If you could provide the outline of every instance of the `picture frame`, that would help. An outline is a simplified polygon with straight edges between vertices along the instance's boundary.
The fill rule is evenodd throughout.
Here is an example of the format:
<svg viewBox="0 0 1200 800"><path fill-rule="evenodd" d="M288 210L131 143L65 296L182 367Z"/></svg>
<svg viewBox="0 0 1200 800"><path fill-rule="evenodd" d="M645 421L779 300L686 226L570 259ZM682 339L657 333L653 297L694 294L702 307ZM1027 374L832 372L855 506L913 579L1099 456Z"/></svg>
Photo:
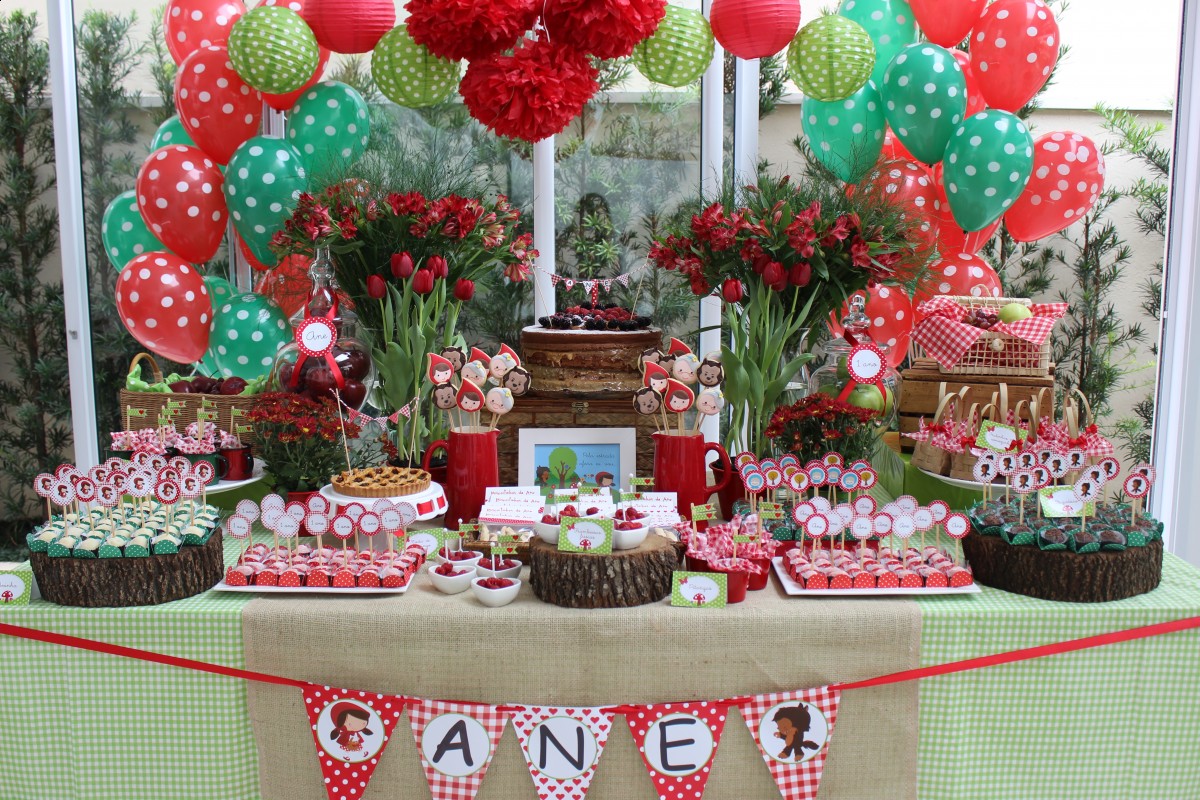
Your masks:
<svg viewBox="0 0 1200 800"><path fill-rule="evenodd" d="M520 486L539 486L546 492L575 485L623 488L636 469L636 428L582 428L520 429L519 434L518 480Z"/></svg>

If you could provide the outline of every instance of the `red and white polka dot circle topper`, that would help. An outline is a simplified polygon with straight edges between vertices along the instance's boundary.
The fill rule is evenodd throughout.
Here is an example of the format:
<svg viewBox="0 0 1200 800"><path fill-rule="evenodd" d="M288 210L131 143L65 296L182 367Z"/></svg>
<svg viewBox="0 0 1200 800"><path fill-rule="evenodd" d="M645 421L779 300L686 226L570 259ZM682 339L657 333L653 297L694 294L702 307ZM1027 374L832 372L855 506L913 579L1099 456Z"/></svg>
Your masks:
<svg viewBox="0 0 1200 800"><path fill-rule="evenodd" d="M888 366L897 367L907 355L914 319L913 302L900 286L880 286L873 289L857 292L851 297L863 295L866 299L865 312L871 321L870 336L876 342L886 345L885 355ZM844 333L839 322L831 315L830 328L836 337ZM843 305L841 313L843 317L849 312L849 303Z"/></svg>
<svg viewBox="0 0 1200 800"><path fill-rule="evenodd" d="M380 39L396 25L396 12L393 0L306 0L303 17L310 25L319 45L335 53L356 54L371 52Z"/></svg>
<svg viewBox="0 0 1200 800"><path fill-rule="evenodd" d="M153 252L134 257L121 272L117 280L115 295L116 305L120 318L132 336L141 344L156 354L176 362L191 363L200 360L208 348L212 308L206 286L196 269L175 255L164 252Z"/></svg>
<svg viewBox="0 0 1200 800"><path fill-rule="evenodd" d="M164 33L168 50L177 65L182 64L185 59L198 49L225 43L234 22L247 12L242 0L168 0L164 15Z"/></svg>
<svg viewBox="0 0 1200 800"><path fill-rule="evenodd" d="M175 102L182 124L198 147L219 164L227 164L237 147L258 132L262 111L262 95L244 82L234 69L226 47L204 47L190 54L179 69L175 83Z"/></svg>
<svg viewBox="0 0 1200 800"><path fill-rule="evenodd" d="M1034 144L1034 167L1030 182L1004 218L1009 233L1018 242L1030 242L1058 233L1084 216L1097 201L1105 183L1106 166L1102 153L1090 139L1077 133L1067 132L1052 132L1039 137Z"/></svg>
<svg viewBox="0 0 1200 800"><path fill-rule="evenodd" d="M169 249L188 262L197 263L207 262L215 256L226 231L227 211L223 190L223 176L215 163L198 148L185 146L169 146L157 150L149 156L139 171L136 187L139 211L157 238Z"/></svg>
<svg viewBox="0 0 1200 800"><path fill-rule="evenodd" d="M965 252L943 257L932 264L927 274L919 284L913 299L914 305L919 309L920 304L936 296L947 295L981 297L1000 297L1002 292L1000 281L994 269L980 257Z"/></svg>
<svg viewBox="0 0 1200 800"><path fill-rule="evenodd" d="M238 514L234 514L227 519L225 525L228 532L233 538L244 539L249 537L252 529L252 521L246 517L242 516Z"/></svg>
<svg viewBox="0 0 1200 800"><path fill-rule="evenodd" d="M959 512L955 512L948 515L944 522L944 528L947 535L955 539L964 539L970 530L970 523L969 518L964 514Z"/></svg>
<svg viewBox="0 0 1200 800"><path fill-rule="evenodd" d="M755 59L775 55L787 47L797 33L801 19L801 5L799 0L714 0L710 12L710 22L715 39L730 53L742 59Z"/></svg>
<svg viewBox="0 0 1200 800"><path fill-rule="evenodd" d="M955 47L963 41L975 26L987 5L987 0L955 0L951 3L944 0L910 0L910 7L921 30L929 41L947 48Z"/></svg>
<svg viewBox="0 0 1200 800"><path fill-rule="evenodd" d="M295 339L302 353L311 357L322 357L329 353L337 342L337 329L331 321L323 317L312 317L305 320L298 325L296 330Z"/></svg>
<svg viewBox="0 0 1200 800"><path fill-rule="evenodd" d="M989 107L1014 112L1026 105L1044 86L1058 60L1060 42L1059 29L1052 13L1043 0L996 0L984 13L971 38L971 51L981 90Z"/></svg>
<svg viewBox="0 0 1200 800"><path fill-rule="evenodd" d="M885 369L885 362L882 352L873 344L868 343L855 346L847 360L847 369L852 379L860 383L873 383L882 379Z"/></svg>

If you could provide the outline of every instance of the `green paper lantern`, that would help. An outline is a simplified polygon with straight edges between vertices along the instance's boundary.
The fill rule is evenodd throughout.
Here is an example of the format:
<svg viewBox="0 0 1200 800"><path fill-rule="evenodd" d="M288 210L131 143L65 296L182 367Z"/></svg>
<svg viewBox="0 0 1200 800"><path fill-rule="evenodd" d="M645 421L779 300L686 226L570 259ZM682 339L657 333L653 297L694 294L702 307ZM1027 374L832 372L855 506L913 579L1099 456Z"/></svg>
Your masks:
<svg viewBox="0 0 1200 800"><path fill-rule="evenodd" d="M868 82L855 93L842 101L825 102L806 97L802 104L802 127L809 141L814 157L840 179L848 183L855 183L875 165L882 151L886 125L881 98L872 80Z"/></svg>
<svg viewBox="0 0 1200 800"><path fill-rule="evenodd" d="M699 79L712 61L714 53L714 37L709 23L699 11L668 4L665 16L653 35L635 47L632 58L635 65L642 75L653 82L677 88L688 85Z"/></svg>
<svg viewBox="0 0 1200 800"><path fill-rule="evenodd" d="M796 84L806 96L825 102L844 100L859 90L871 76L875 63L875 48L870 36L862 26L851 20L838 15L826 15L809 23L798 32L788 49L789 71Z"/></svg>
<svg viewBox="0 0 1200 800"><path fill-rule="evenodd" d="M154 152L165 146L174 145L197 147L194 141L183 125L178 114L170 117L159 126L150 146L150 152Z"/></svg>
<svg viewBox="0 0 1200 800"><path fill-rule="evenodd" d="M971 232L982 230L1000 218L1023 192L1033 170L1033 140L1026 125L1016 116L1006 111L987 110L967 118L954 132L946 148L943 166L943 181L954 219L964 231Z"/></svg>
<svg viewBox="0 0 1200 800"><path fill-rule="evenodd" d="M289 117L288 140L301 154L310 172L319 176L331 169L337 170L358 160L364 154L370 135L370 121L367 103L359 93L344 83L327 80L305 92L295 104Z"/></svg>
<svg viewBox="0 0 1200 800"><path fill-rule="evenodd" d="M257 136L241 144L230 159L223 189L234 227L256 259L265 264L273 264L278 258L270 249L270 240L295 210L299 195L307 189L306 171L301 154L295 147L279 139Z"/></svg>
<svg viewBox="0 0 1200 800"><path fill-rule="evenodd" d="M399 25L383 36L375 47L372 57L372 75L381 92L398 105L411 108L423 108L441 103L452 97L456 90L461 76L461 63L435 56L411 38L405 25Z"/></svg>
<svg viewBox="0 0 1200 800"><path fill-rule="evenodd" d="M278 349L292 340L292 331L282 311L265 296L250 292L235 297L221 305L214 304L214 314L210 339L210 352L223 377L235 376L250 380L270 371Z"/></svg>
<svg viewBox="0 0 1200 800"><path fill-rule="evenodd" d="M102 219L102 238L106 255L113 267L119 271L133 258L146 252L169 251L149 229L139 211L135 191L130 190L117 195L108 205Z"/></svg>
<svg viewBox="0 0 1200 800"><path fill-rule="evenodd" d="M876 57L871 79L880 88L883 84L884 73L891 61L902 49L918 40L918 33L915 17L907 0L842 0L837 13L863 26L875 45Z"/></svg>
<svg viewBox="0 0 1200 800"><path fill-rule="evenodd" d="M319 60L319 48L310 26L294 11L282 6L260 6L246 13L234 23L228 39L228 50L234 69L243 80L254 89L271 94L285 94L299 89L311 79L317 68Z"/></svg>

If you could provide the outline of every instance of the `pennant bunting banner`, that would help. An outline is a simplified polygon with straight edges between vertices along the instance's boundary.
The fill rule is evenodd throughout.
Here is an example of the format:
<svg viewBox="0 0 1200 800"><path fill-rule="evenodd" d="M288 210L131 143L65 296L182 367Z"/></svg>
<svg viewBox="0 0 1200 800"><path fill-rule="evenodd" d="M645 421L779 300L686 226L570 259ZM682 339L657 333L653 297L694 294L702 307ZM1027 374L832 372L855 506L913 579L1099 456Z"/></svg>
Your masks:
<svg viewBox="0 0 1200 800"><path fill-rule="evenodd" d="M584 800L612 726L613 712L602 708L575 708L532 706L513 706L512 722L540 800Z"/></svg>
<svg viewBox="0 0 1200 800"><path fill-rule="evenodd" d="M304 704L311 726L318 758L329 800L347 800L363 797L377 764L408 701L403 697L369 693L359 691L307 685L303 687Z"/></svg>
<svg viewBox="0 0 1200 800"><path fill-rule="evenodd" d="M625 713L627 722L660 800L701 800L725 725L728 709L723 703L698 701L627 707Z"/></svg>
<svg viewBox="0 0 1200 800"><path fill-rule="evenodd" d="M508 712L494 706L433 700L421 700L410 707L409 714L417 748L433 800L473 800L492 760L508 719Z"/></svg>
<svg viewBox="0 0 1200 800"><path fill-rule="evenodd" d="M817 795L840 700L840 691L828 686L813 689L760 695L748 698L739 705L746 723L782 795L785 800L814 800Z"/></svg>
<svg viewBox="0 0 1200 800"><path fill-rule="evenodd" d="M553 286L557 286L561 283L569 290L578 284L583 287L586 293L591 294L602 287L605 292L611 292L614 283L618 283L622 286L628 287L631 279L631 274L627 273L607 279L598 279L578 280L547 271L535 265L534 270L547 274Z"/></svg>

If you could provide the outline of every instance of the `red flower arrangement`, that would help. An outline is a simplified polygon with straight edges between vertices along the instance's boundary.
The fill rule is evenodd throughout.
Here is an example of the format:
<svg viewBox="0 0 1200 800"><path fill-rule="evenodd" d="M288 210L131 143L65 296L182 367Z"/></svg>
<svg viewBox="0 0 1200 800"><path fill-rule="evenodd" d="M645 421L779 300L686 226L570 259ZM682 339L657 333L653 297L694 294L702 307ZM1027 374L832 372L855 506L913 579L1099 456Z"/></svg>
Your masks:
<svg viewBox="0 0 1200 800"><path fill-rule="evenodd" d="M581 111L598 90L598 72L584 53L560 43L541 39L520 41L511 54L495 54L483 60L471 62L460 85L460 93L472 117L499 135L535 142L562 131Z"/></svg>
<svg viewBox="0 0 1200 800"><path fill-rule="evenodd" d="M552 40L566 43L585 53L604 59L626 57L632 54L634 47L654 33L666 12L666 0L553 0L544 10L544 22Z"/></svg>
<svg viewBox="0 0 1200 800"><path fill-rule="evenodd" d="M542 4L536 0L408 0L405 6L409 13L407 21L408 31L414 41L425 46L434 55L453 60L477 60L512 47L518 38L533 26Z"/></svg>
<svg viewBox="0 0 1200 800"><path fill-rule="evenodd" d="M871 422L879 412L850 405L823 393L818 393L805 397L793 405L776 407L763 434L773 442L777 452L789 452L795 454L802 463L819 458L831 451L840 453L847 462L870 457L877 434Z"/></svg>
<svg viewBox="0 0 1200 800"><path fill-rule="evenodd" d="M317 401L289 391L261 394L246 417L256 432L256 453L264 462L271 481L277 489L289 491L315 491L328 482L331 475L345 468L345 452L342 442L343 433L349 440L360 436L360 428L348 420L341 422L335 402L327 398Z"/></svg>

